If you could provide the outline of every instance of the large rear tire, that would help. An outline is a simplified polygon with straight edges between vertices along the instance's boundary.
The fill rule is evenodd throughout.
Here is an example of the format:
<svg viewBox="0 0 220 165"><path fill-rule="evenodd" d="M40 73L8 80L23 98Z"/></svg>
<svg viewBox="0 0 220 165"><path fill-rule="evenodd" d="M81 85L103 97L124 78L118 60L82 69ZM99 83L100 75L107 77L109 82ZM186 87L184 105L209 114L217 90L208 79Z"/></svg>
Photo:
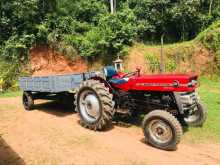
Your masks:
<svg viewBox="0 0 220 165"><path fill-rule="evenodd" d="M207 115L207 111L206 109L202 104L198 103L195 111L192 115L188 115L190 116L184 118L185 123L190 126L195 127L199 127L203 126L204 122L206 121Z"/></svg>
<svg viewBox="0 0 220 165"><path fill-rule="evenodd" d="M110 93L108 88L106 88L104 84L99 82L100 81L92 80L88 80L81 83L79 90L78 90L75 95L75 99L76 111L79 113L81 125L92 130L102 130L109 126L111 124L113 113L114 115L114 110L112 98L113 98L112 94Z"/></svg>
<svg viewBox="0 0 220 165"><path fill-rule="evenodd" d="M34 100L32 95L31 92L23 92L23 98L22 96L23 105L25 109L25 110L29 111L33 109L34 104Z"/></svg>
<svg viewBox="0 0 220 165"><path fill-rule="evenodd" d="M175 150L177 145L180 141L183 133L181 125L177 119L171 114L168 112L161 110L154 110L147 114L144 118L142 125L145 137L146 142L155 147L160 149L167 150Z"/></svg>

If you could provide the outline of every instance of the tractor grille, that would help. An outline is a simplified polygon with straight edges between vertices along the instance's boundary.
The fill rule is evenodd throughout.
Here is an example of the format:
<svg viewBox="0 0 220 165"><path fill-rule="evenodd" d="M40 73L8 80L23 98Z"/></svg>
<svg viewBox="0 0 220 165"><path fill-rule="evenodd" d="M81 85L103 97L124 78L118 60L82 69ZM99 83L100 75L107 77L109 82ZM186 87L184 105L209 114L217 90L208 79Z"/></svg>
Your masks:
<svg viewBox="0 0 220 165"><path fill-rule="evenodd" d="M185 111L189 110L193 110L197 104L197 96L195 92L195 91L191 92L181 92L180 95L179 99L180 97L180 102L182 106L182 110Z"/></svg>

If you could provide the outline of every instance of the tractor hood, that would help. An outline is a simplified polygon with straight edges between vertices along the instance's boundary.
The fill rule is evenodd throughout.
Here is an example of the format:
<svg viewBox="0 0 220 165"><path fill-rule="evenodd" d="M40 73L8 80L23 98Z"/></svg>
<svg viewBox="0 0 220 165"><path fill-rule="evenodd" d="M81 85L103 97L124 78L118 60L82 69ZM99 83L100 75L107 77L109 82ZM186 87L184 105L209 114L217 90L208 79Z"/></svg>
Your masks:
<svg viewBox="0 0 220 165"><path fill-rule="evenodd" d="M145 75L137 76L132 78L131 81L135 82L133 87L136 88L141 88L142 90L147 88L151 88L153 91L154 87L155 89L162 88L159 90L188 90L192 89L191 90L195 88L197 84L197 75L178 74L159 74L155 75Z"/></svg>
<svg viewBox="0 0 220 165"><path fill-rule="evenodd" d="M179 74L157 74L155 75L144 75L137 77L136 76L136 80L140 81L153 82L158 82L163 83L167 82L168 83L172 83L173 81L177 81L182 84L184 84L188 83L193 80L197 80L197 77L199 76L195 75Z"/></svg>

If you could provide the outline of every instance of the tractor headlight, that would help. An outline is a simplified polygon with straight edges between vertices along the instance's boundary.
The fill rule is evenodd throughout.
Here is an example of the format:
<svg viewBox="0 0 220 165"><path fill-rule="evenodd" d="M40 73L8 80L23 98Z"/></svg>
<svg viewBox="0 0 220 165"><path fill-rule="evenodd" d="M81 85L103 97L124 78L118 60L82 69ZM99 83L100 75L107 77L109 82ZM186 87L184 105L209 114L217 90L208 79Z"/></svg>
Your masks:
<svg viewBox="0 0 220 165"><path fill-rule="evenodd" d="M175 80L173 82L173 86L175 87L179 87L179 81Z"/></svg>
<svg viewBox="0 0 220 165"><path fill-rule="evenodd" d="M197 85L197 80L192 80L188 83L188 87L192 87L196 85Z"/></svg>

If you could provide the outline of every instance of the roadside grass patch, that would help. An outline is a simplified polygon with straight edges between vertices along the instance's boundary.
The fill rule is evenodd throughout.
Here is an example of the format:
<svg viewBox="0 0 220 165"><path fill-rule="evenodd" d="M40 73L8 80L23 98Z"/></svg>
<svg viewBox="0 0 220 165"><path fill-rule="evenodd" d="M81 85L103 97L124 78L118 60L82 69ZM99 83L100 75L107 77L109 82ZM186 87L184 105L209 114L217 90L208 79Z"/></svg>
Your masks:
<svg viewBox="0 0 220 165"><path fill-rule="evenodd" d="M208 140L209 141L214 141L218 143L220 143L220 79L218 78L210 79L202 77L201 79L200 77L200 86L198 90L202 102L207 109L208 110L208 114L207 119L203 127L193 128L189 128L189 129L185 134L184 136L186 140L195 143L199 142L197 141L203 142Z"/></svg>
<svg viewBox="0 0 220 165"><path fill-rule="evenodd" d="M4 92L0 93L0 98L14 97L21 96L22 94L22 92L20 91L6 91L8 92Z"/></svg>

